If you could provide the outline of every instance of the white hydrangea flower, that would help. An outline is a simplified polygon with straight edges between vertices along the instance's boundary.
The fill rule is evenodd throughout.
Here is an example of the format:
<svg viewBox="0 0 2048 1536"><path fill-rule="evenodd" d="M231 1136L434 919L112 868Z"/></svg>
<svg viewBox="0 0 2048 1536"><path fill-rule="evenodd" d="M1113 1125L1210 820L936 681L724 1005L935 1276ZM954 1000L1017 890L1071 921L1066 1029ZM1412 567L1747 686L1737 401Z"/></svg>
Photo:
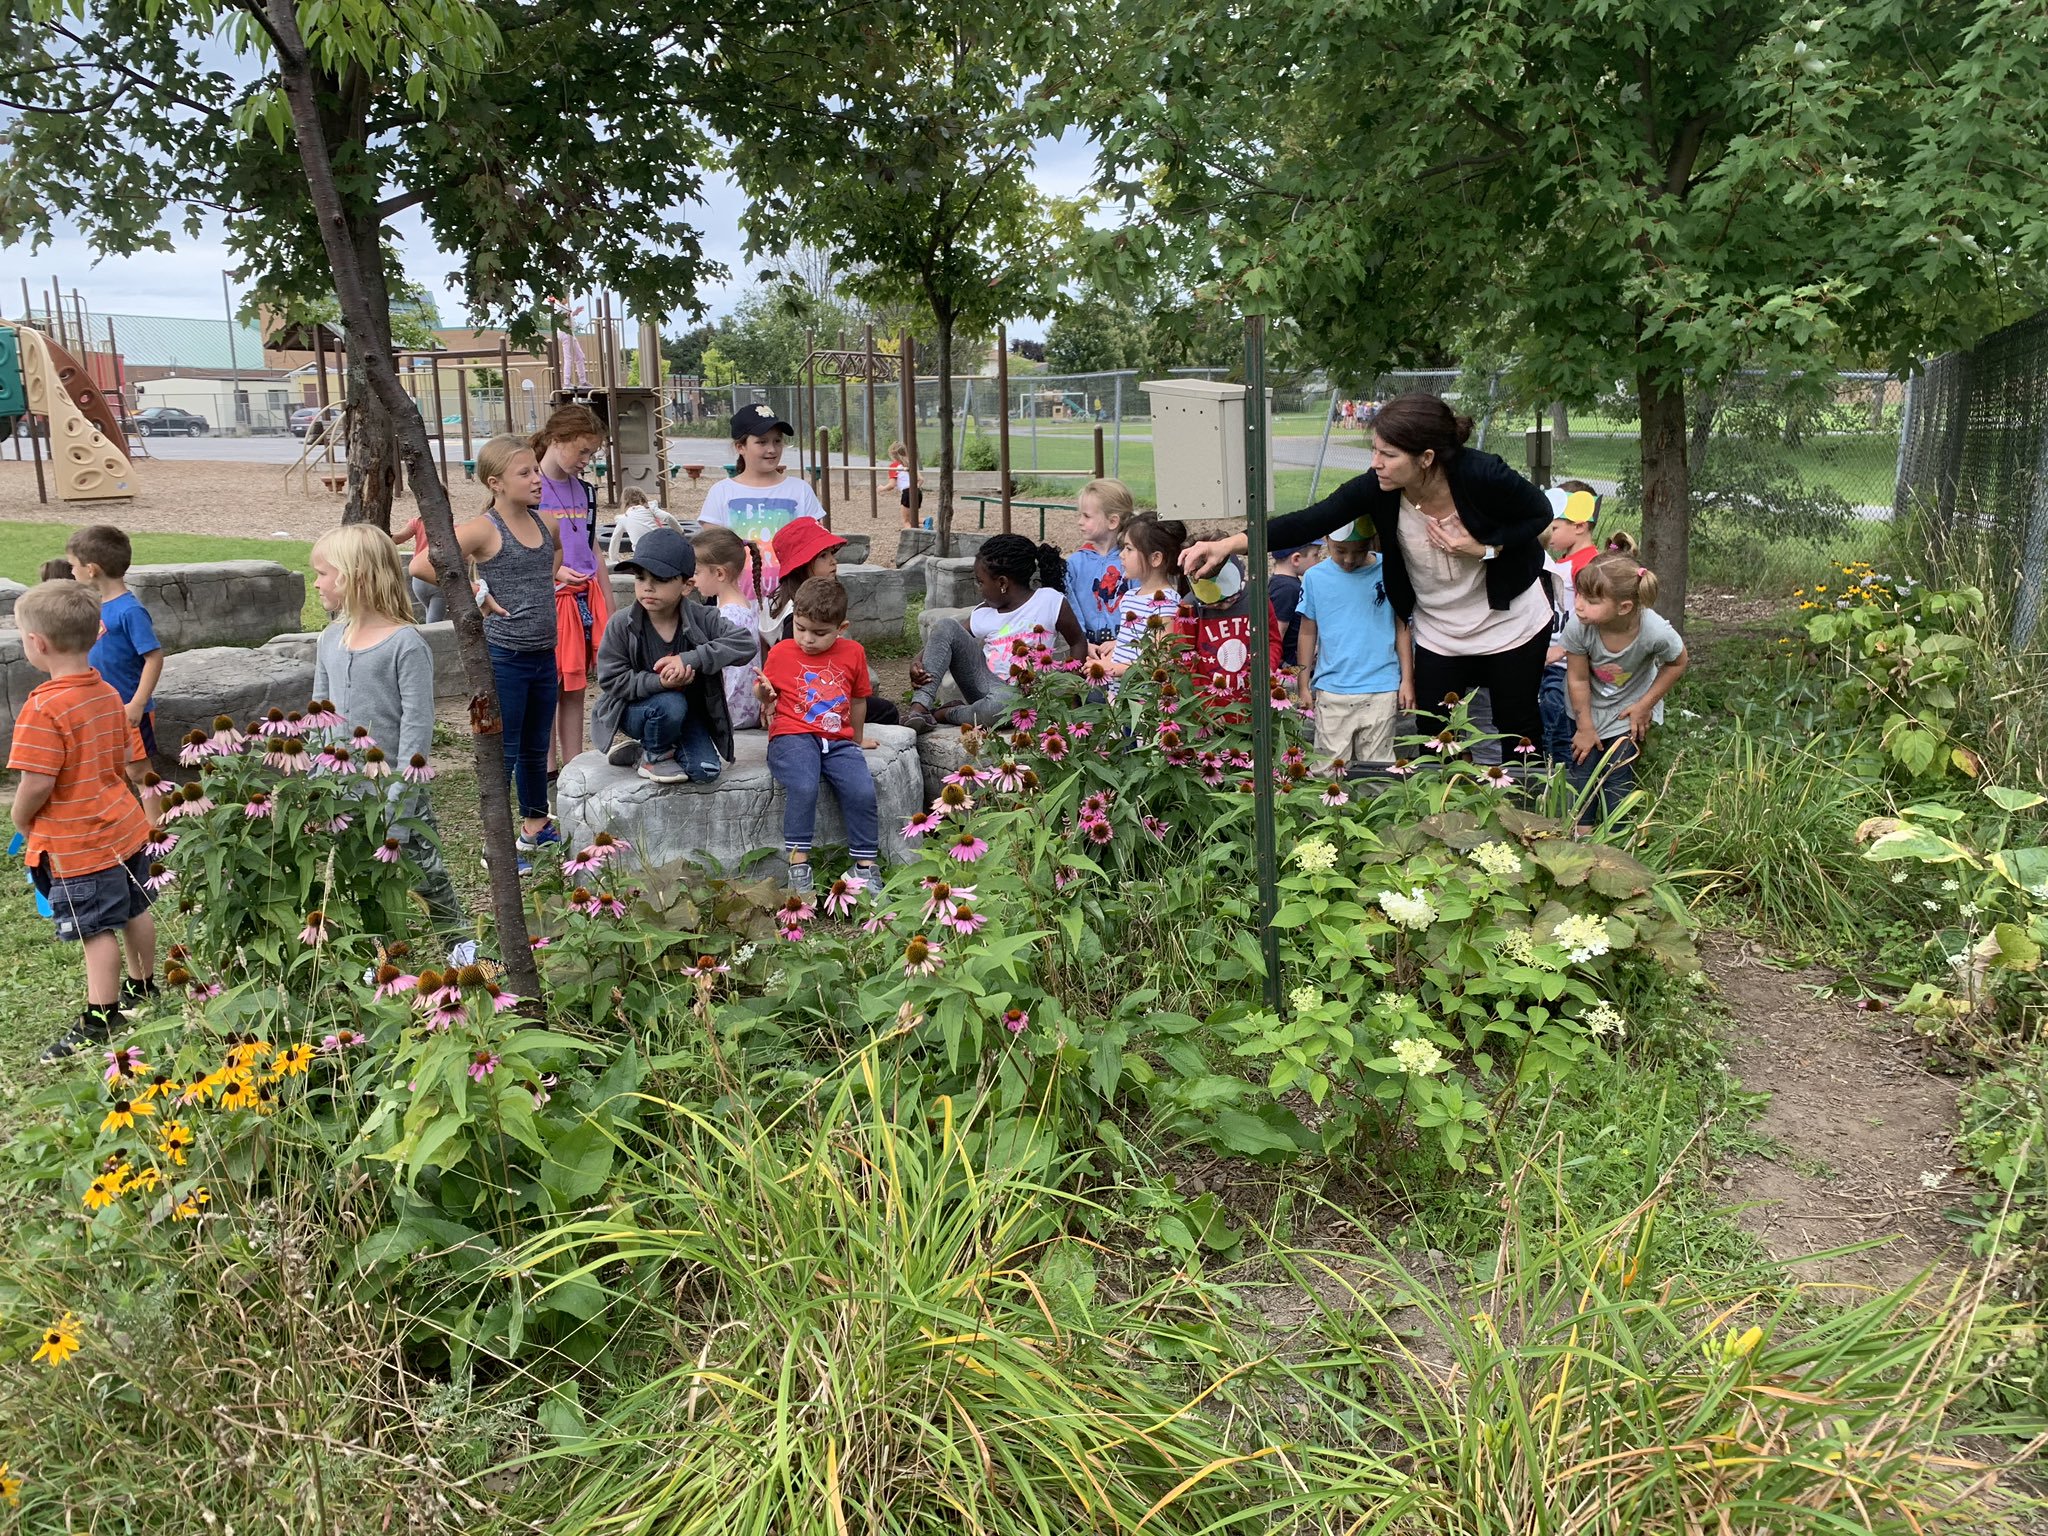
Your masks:
<svg viewBox="0 0 2048 1536"><path fill-rule="evenodd" d="M1294 858L1298 867L1307 873L1327 873L1333 868L1337 860L1337 851L1328 841L1321 839L1312 839L1301 843L1294 848Z"/></svg>
<svg viewBox="0 0 2048 1536"><path fill-rule="evenodd" d="M1437 920L1438 912L1419 889L1412 889L1408 895L1389 890L1380 891L1375 899L1389 920L1399 927L1415 931L1426 929Z"/></svg>
<svg viewBox="0 0 2048 1536"><path fill-rule="evenodd" d="M751 941L740 947L733 956L733 963L742 964L753 958L757 951L757 945Z"/></svg>
<svg viewBox="0 0 2048 1536"><path fill-rule="evenodd" d="M1930 899L1925 899L1922 903L1923 908L1929 911L1936 911L1940 910L1940 902Z"/></svg>
<svg viewBox="0 0 2048 1536"><path fill-rule="evenodd" d="M1603 1037L1611 1033L1626 1037L1626 1026L1624 1016L1607 1001L1597 1002L1587 1013L1583 1022L1594 1037Z"/></svg>
<svg viewBox="0 0 2048 1536"><path fill-rule="evenodd" d="M1572 914L1556 926L1552 941L1566 950L1571 963L1582 963L1610 952L1611 943L1605 919L1594 913Z"/></svg>
<svg viewBox="0 0 2048 1536"><path fill-rule="evenodd" d="M1958 909L1959 915L1965 919L1972 919L1979 915L1981 909L1976 903L1962 903Z"/></svg>
<svg viewBox="0 0 2048 1536"><path fill-rule="evenodd" d="M1413 1075L1426 1076L1444 1066L1442 1054L1434 1044L1426 1040L1410 1038L1393 1042L1391 1052L1404 1071Z"/></svg>
<svg viewBox="0 0 2048 1536"><path fill-rule="evenodd" d="M1940 888L1944 893L1955 893L1960 891L1960 882L1954 878L1942 880Z"/></svg>
<svg viewBox="0 0 2048 1536"><path fill-rule="evenodd" d="M1909 871L1903 867L1894 871L1891 876L1891 883L1898 884L1905 883L1909 875Z"/></svg>
<svg viewBox="0 0 2048 1536"><path fill-rule="evenodd" d="M1323 999L1319 989L1312 985L1302 985L1291 990L1288 1001L1296 1012L1303 1012L1315 1009L1321 1005Z"/></svg>
<svg viewBox="0 0 2048 1536"><path fill-rule="evenodd" d="M1535 963L1534 947L1529 929L1516 927L1506 930L1498 944L1498 953L1505 959L1515 964L1528 965Z"/></svg>
<svg viewBox="0 0 2048 1536"><path fill-rule="evenodd" d="M1390 991L1382 991L1377 995L1376 1003L1378 1007L1392 1013L1401 1014L1414 1011L1417 1005L1414 997L1408 994Z"/></svg>
<svg viewBox="0 0 2048 1536"><path fill-rule="evenodd" d="M1522 867L1522 859L1519 851L1507 843L1500 841L1492 841L1480 845L1470 850L1469 857L1489 874L1504 877L1520 874Z"/></svg>

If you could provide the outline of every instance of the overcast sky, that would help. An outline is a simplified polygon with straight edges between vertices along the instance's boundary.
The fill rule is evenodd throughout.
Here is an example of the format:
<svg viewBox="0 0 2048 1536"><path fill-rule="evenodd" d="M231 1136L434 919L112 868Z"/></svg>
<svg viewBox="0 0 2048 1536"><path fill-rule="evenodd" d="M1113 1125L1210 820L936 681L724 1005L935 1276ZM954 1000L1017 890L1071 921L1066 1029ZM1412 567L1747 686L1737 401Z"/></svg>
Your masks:
<svg viewBox="0 0 2048 1536"><path fill-rule="evenodd" d="M19 303L20 279L26 277L38 300L55 276L66 290L83 292L89 310L99 313L208 317L225 315L221 273L231 260L217 229L197 240L174 229L174 251L98 260L78 230L62 224L54 243L31 257L24 246L11 247L0 260L0 294L11 295L10 310ZM746 200L728 177L707 177L701 202L688 208L682 216L702 231L705 255L730 270L727 280L706 285L700 295L714 319L730 311L753 278L742 253L738 222ZM461 326L467 317L458 291L448 280L453 263L434 246L416 210L394 219L408 275L436 295L444 325ZM1093 169L1093 150L1086 138L1074 133L1061 139L1041 141L1035 158L1039 184L1051 196L1074 196L1088 183ZM1042 339L1043 323L1034 317L1015 317L1012 334Z"/></svg>

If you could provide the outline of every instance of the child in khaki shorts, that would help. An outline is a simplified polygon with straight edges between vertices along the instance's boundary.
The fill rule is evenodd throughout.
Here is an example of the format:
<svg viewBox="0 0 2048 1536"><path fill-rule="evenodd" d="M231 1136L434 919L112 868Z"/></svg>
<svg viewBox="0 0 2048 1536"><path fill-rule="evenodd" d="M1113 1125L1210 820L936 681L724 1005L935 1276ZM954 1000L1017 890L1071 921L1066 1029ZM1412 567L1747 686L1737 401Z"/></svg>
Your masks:
<svg viewBox="0 0 2048 1536"><path fill-rule="evenodd" d="M1369 528L1352 525L1337 530L1325 544L1329 557L1308 568L1301 577L1298 691L1303 705L1314 710L1315 750L1320 759L1383 765L1394 761L1395 716L1414 707L1412 645L1408 627L1399 621L1386 595L1376 541Z"/></svg>

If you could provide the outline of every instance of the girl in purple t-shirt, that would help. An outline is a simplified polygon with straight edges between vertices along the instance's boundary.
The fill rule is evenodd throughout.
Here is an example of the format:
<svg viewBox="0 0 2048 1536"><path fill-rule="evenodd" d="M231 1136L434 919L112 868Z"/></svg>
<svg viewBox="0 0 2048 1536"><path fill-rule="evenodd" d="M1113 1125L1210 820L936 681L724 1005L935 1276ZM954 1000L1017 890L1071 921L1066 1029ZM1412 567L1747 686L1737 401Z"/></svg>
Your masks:
<svg viewBox="0 0 2048 1536"><path fill-rule="evenodd" d="M530 441L542 473L541 513L552 518L562 549L562 566L556 594L558 640L556 650L560 689L550 764L554 772L584 749L587 688L594 673L596 649L608 619L609 574L595 540L596 490L582 475L605 439L602 424L588 407L568 405L557 408Z"/></svg>

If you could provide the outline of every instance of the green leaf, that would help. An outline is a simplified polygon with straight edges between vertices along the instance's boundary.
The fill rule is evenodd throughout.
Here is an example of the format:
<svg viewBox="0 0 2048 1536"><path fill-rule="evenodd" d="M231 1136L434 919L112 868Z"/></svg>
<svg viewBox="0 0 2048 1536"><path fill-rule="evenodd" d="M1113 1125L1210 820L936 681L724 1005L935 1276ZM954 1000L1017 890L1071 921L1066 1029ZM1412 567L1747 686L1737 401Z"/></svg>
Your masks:
<svg viewBox="0 0 2048 1536"><path fill-rule="evenodd" d="M611 1138L597 1121L587 1118L549 1144L540 1172L541 1182L564 1203L573 1203L594 1196L610 1176L615 1148Z"/></svg>
<svg viewBox="0 0 2048 1536"><path fill-rule="evenodd" d="M2048 796L2033 792L1995 785L1986 785L1982 787L1983 794L2002 810L2013 813L2029 810L2048 802Z"/></svg>
<svg viewBox="0 0 2048 1536"><path fill-rule="evenodd" d="M1275 1157L1290 1158L1298 1154L1299 1147L1295 1139L1255 1115L1239 1109L1229 1109L1217 1114L1213 1140L1225 1150L1263 1161Z"/></svg>
<svg viewBox="0 0 2048 1536"><path fill-rule="evenodd" d="M1968 853L1954 843L1920 827L1906 826L1877 838L1865 852L1866 859L1882 862L1909 859L1938 864L1952 863L1969 857Z"/></svg>
<svg viewBox="0 0 2048 1536"><path fill-rule="evenodd" d="M1991 953L1987 957L1996 968L2030 973L2040 965L2042 948L2019 926L2010 922L1996 923L1988 937Z"/></svg>

